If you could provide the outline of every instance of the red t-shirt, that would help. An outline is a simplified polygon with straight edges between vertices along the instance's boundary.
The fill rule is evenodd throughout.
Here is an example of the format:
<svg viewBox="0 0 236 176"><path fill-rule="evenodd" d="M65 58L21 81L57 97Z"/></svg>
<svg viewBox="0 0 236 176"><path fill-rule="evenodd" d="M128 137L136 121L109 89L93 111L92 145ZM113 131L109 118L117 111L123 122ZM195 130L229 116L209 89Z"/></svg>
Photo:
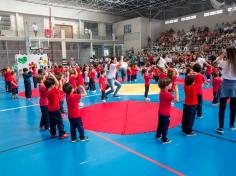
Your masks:
<svg viewBox="0 0 236 176"><path fill-rule="evenodd" d="M68 94L70 95L66 95L66 98L68 110L68 117L71 118L80 118L79 106L79 102L81 98L81 95L79 94Z"/></svg>
<svg viewBox="0 0 236 176"><path fill-rule="evenodd" d="M84 84L82 72L78 72L77 81L78 79L78 86L80 86Z"/></svg>
<svg viewBox="0 0 236 176"><path fill-rule="evenodd" d="M39 93L40 97L39 102L40 106L48 106L47 91L47 89L44 84L40 84L39 87Z"/></svg>
<svg viewBox="0 0 236 176"><path fill-rule="evenodd" d="M69 79L69 83L71 84L73 88L76 88L76 79L75 75L71 75Z"/></svg>
<svg viewBox="0 0 236 176"><path fill-rule="evenodd" d="M132 67L131 70L132 74L131 72L132 75L136 75L138 70L136 67Z"/></svg>
<svg viewBox="0 0 236 176"><path fill-rule="evenodd" d="M18 83L15 77L12 77L12 83L11 81L12 84L11 85L12 89L18 88Z"/></svg>
<svg viewBox="0 0 236 176"><path fill-rule="evenodd" d="M95 71L91 71L90 73L89 71L89 78L93 80L95 80L96 74L96 72Z"/></svg>
<svg viewBox="0 0 236 176"><path fill-rule="evenodd" d="M11 71L7 71L5 75L5 78L6 82L11 82L12 80L12 78Z"/></svg>
<svg viewBox="0 0 236 176"><path fill-rule="evenodd" d="M100 87L102 91L105 91L106 89L107 83L106 82L106 78L105 78L102 76L100 76L99 81Z"/></svg>
<svg viewBox="0 0 236 176"><path fill-rule="evenodd" d="M131 69L127 69L127 75L130 76L132 75L132 73Z"/></svg>
<svg viewBox="0 0 236 176"><path fill-rule="evenodd" d="M207 67L205 75L206 74L207 75L211 75L212 73L212 68L211 67Z"/></svg>
<svg viewBox="0 0 236 176"><path fill-rule="evenodd" d="M184 85L185 97L185 104L188 105L196 105L198 104L197 93L197 88L195 84L188 86Z"/></svg>
<svg viewBox="0 0 236 176"><path fill-rule="evenodd" d="M197 89L197 93L198 95L202 95L202 90L203 84L205 81L204 76L202 74L198 73L199 74L195 75L195 82Z"/></svg>
<svg viewBox="0 0 236 176"><path fill-rule="evenodd" d="M159 75L159 69L154 69L153 72L154 76L158 77Z"/></svg>
<svg viewBox="0 0 236 176"><path fill-rule="evenodd" d="M33 77L37 77L37 69L35 67L32 71L32 73Z"/></svg>
<svg viewBox="0 0 236 176"><path fill-rule="evenodd" d="M53 112L58 110L60 109L59 100L60 92L59 94L59 89L55 87L53 88L49 91L47 92L48 104L48 110L49 112Z"/></svg>
<svg viewBox="0 0 236 176"><path fill-rule="evenodd" d="M174 96L172 94L165 90L161 90L160 95L160 101L159 110L159 114L165 116L170 116L171 108L171 103L174 99Z"/></svg>
<svg viewBox="0 0 236 176"><path fill-rule="evenodd" d="M160 73L159 78L162 79L167 78L167 74L165 73Z"/></svg>
<svg viewBox="0 0 236 176"><path fill-rule="evenodd" d="M145 82L145 86L149 86L150 84L150 80L154 77L151 75L146 75L145 73L144 78Z"/></svg>
<svg viewBox="0 0 236 176"><path fill-rule="evenodd" d="M219 89L222 82L222 79L220 77L216 77L214 78L213 79L213 83L212 81L213 87L213 92L218 92Z"/></svg>

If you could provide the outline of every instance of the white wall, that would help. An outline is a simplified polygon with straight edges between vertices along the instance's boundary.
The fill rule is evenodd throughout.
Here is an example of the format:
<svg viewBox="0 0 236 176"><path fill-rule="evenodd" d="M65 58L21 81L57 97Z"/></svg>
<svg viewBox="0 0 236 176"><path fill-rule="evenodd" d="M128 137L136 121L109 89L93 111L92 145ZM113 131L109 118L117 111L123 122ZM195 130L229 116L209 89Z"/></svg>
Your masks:
<svg viewBox="0 0 236 176"><path fill-rule="evenodd" d="M124 44L123 46L124 50L128 50L132 48L134 48L135 51L141 50L143 48L147 46L147 38L150 37L153 39L153 37L157 37L161 31L162 21L156 20L149 20L148 18L144 18L138 17L140 18L135 18L123 21L116 23L113 24L113 28L115 33L117 36L124 35ZM129 34L124 34L124 26L130 24L131 24L132 32Z"/></svg>
<svg viewBox="0 0 236 176"><path fill-rule="evenodd" d="M181 30L183 29L187 31L187 30L191 29L192 25L197 26L207 26L211 28L213 28L214 27L216 23L220 23L225 22L223 23L236 21L236 12L230 14L227 12L225 12L222 14L212 16L204 17L204 13L197 13L197 19L186 21L182 22L180 21L181 17L179 18L179 22L171 24L164 24L164 21L163 24L162 31L165 31L170 29L171 28L177 31L177 30Z"/></svg>

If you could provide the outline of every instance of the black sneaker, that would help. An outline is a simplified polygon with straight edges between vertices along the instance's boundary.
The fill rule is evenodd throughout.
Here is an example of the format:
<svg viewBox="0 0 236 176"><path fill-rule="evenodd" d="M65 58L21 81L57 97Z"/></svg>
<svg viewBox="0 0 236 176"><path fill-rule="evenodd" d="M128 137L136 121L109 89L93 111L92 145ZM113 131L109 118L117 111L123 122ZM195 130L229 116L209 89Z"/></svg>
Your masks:
<svg viewBox="0 0 236 176"><path fill-rule="evenodd" d="M186 136L196 136L196 133L192 132L190 133L186 133Z"/></svg>
<svg viewBox="0 0 236 176"><path fill-rule="evenodd" d="M217 128L215 131L220 134L223 134L224 133L223 128Z"/></svg>
<svg viewBox="0 0 236 176"><path fill-rule="evenodd" d="M113 95L114 98L120 98L120 96L118 95Z"/></svg>
<svg viewBox="0 0 236 176"><path fill-rule="evenodd" d="M162 141L162 144L168 144L172 142L172 140L167 139L166 141Z"/></svg>
<svg viewBox="0 0 236 176"><path fill-rule="evenodd" d="M90 139L87 137L83 137L85 138L80 138L81 143L82 142L87 141Z"/></svg>
<svg viewBox="0 0 236 176"><path fill-rule="evenodd" d="M161 138L161 137L162 136L158 136L154 138L157 140Z"/></svg>

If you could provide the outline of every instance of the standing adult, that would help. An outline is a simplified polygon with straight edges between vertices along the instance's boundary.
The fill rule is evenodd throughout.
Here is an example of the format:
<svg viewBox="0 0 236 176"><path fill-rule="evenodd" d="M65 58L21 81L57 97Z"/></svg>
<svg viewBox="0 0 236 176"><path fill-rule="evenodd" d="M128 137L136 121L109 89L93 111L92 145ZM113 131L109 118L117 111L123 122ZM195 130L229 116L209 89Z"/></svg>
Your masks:
<svg viewBox="0 0 236 176"><path fill-rule="evenodd" d="M226 54L227 55L223 54L216 60L219 61L219 65L222 69L222 75L223 81L220 90L220 98L219 117L219 128L216 129L216 132L222 134L224 133L224 129L223 131L224 125L225 110L226 108L227 100L230 99L230 127L231 131L236 129L234 125L235 121L236 111L236 48L234 47L230 47L226 49Z"/></svg>
<svg viewBox="0 0 236 176"><path fill-rule="evenodd" d="M112 90L109 90L106 94L106 96L111 93L114 92L113 97L120 97L117 94L120 88L121 88L121 84L114 78L116 78L116 74L119 69L121 65L122 64L118 63L116 57L112 57L110 62L109 71L107 76L108 84L111 89ZM117 86L116 90L115 91L115 86Z"/></svg>
<svg viewBox="0 0 236 176"><path fill-rule="evenodd" d="M120 59L121 67L120 69L121 73L122 81L124 82L126 77L126 73L127 71L128 65L126 61L127 60L122 57L124 56L121 56L121 61Z"/></svg>

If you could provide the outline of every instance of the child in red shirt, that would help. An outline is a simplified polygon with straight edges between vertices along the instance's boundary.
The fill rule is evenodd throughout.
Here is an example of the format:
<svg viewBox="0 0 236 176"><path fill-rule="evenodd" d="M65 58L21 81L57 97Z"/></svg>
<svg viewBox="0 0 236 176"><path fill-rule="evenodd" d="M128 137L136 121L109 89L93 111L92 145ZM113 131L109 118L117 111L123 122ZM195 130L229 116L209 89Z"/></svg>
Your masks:
<svg viewBox="0 0 236 176"><path fill-rule="evenodd" d="M164 68L160 68L159 71L159 79L162 79L167 78L167 74L165 69Z"/></svg>
<svg viewBox="0 0 236 176"><path fill-rule="evenodd" d="M63 74L59 73L56 75L56 77L59 83L58 87L59 91L59 96L60 110L62 114L62 118L66 117L65 116L65 113L63 105L64 103L64 96L63 85L66 81L65 80Z"/></svg>
<svg viewBox="0 0 236 176"><path fill-rule="evenodd" d="M7 90L5 91L11 93L11 88L12 74L11 76L12 70L8 67L7 67L5 75L6 84Z"/></svg>
<svg viewBox="0 0 236 176"><path fill-rule="evenodd" d="M35 66L32 67L32 72L33 80L34 88L37 88L37 67Z"/></svg>
<svg viewBox="0 0 236 176"><path fill-rule="evenodd" d="M138 70L137 65L133 65L131 69L132 75L131 77L131 81L136 81L137 77L137 74Z"/></svg>
<svg viewBox="0 0 236 176"><path fill-rule="evenodd" d="M189 75L185 77L185 83L184 87L185 95L185 101L183 110L182 127L182 132L187 136L193 136L197 134L193 133L193 127L196 114L196 108L198 103L197 94L197 88L194 82L194 76L190 75Z"/></svg>
<svg viewBox="0 0 236 176"><path fill-rule="evenodd" d="M80 135L80 141L84 141L88 140L88 137L85 137L84 132L82 120L80 115L79 106L80 98L86 96L86 92L84 88L82 90L82 94L75 93L76 91L75 90L70 83L67 83L63 85L63 89L66 94L66 99L68 110L68 119L69 117L71 136L72 142L77 142L78 140L77 141L76 129L77 129Z"/></svg>
<svg viewBox="0 0 236 176"><path fill-rule="evenodd" d="M214 77L212 82L213 88L213 100L212 104L213 104L215 105L219 103L219 92L220 86L223 80L219 77L219 72L215 72L213 75L213 77Z"/></svg>
<svg viewBox="0 0 236 176"><path fill-rule="evenodd" d="M205 76L206 74L207 81L210 81L211 79L211 77L213 69L209 64L206 69Z"/></svg>
<svg viewBox="0 0 236 176"><path fill-rule="evenodd" d="M156 82L157 83L159 79L159 69L155 66L154 65L153 72L153 77Z"/></svg>
<svg viewBox="0 0 236 176"><path fill-rule="evenodd" d="M18 90L18 83L16 77L16 73L14 72L12 72L12 78L11 85L12 95L13 99L16 99L17 98Z"/></svg>
<svg viewBox="0 0 236 176"><path fill-rule="evenodd" d="M76 83L76 79L78 75L77 70L74 68L69 71L70 75L69 78L69 82L75 90L76 86L77 87Z"/></svg>
<svg viewBox="0 0 236 176"><path fill-rule="evenodd" d="M101 74L99 78L99 81L100 89L102 93L101 100L104 102L106 102L106 93L105 92L107 88L107 81L105 77L106 73L106 72L107 71L103 70L102 69Z"/></svg>
<svg viewBox="0 0 236 176"><path fill-rule="evenodd" d="M195 76L195 81L194 79L197 89L197 96L198 100L197 111L197 116L198 118L202 118L202 111L203 95L203 90L202 92L203 85L205 82L204 76L201 73L201 65L197 64L196 63L193 67L193 70L195 73L194 72Z"/></svg>
<svg viewBox="0 0 236 176"><path fill-rule="evenodd" d="M143 69L142 72L145 82L145 91L144 98L145 96L145 101L150 101L149 97L148 99L148 94L150 85L150 81L153 77L153 74L152 73L150 74L147 69Z"/></svg>
<svg viewBox="0 0 236 176"><path fill-rule="evenodd" d="M168 129L170 121L171 103L171 102L175 100L175 97L170 93L168 91L171 87L171 80L167 78L163 78L165 79L160 79L158 85L159 86L161 90L160 95L160 100L159 111L158 109L159 114L158 125L156 133L156 139L158 139L162 138L162 143L165 144L173 142L167 138Z"/></svg>
<svg viewBox="0 0 236 176"><path fill-rule="evenodd" d="M48 107L49 116L50 124L50 130L51 138L55 138L56 136L56 127L58 128L59 134L59 138L62 139L67 138L69 135L66 133L65 132L60 110L60 106L59 99L60 91L58 88L59 83L56 78L52 73L50 73L48 78L44 81L44 84L47 89Z"/></svg>
<svg viewBox="0 0 236 176"><path fill-rule="evenodd" d="M131 68L132 67L128 66L127 71L127 81L130 82L131 81L132 73Z"/></svg>
<svg viewBox="0 0 236 176"><path fill-rule="evenodd" d="M47 90L47 89L44 84L45 76L41 75L38 75L37 78L39 85L39 96L40 94L39 102L41 113L42 114L40 122L40 129L45 130L49 130L49 120L48 107Z"/></svg>
<svg viewBox="0 0 236 176"><path fill-rule="evenodd" d="M96 74L96 70L95 72L94 68L90 68L89 71L89 90L93 92L96 92L95 82Z"/></svg>

